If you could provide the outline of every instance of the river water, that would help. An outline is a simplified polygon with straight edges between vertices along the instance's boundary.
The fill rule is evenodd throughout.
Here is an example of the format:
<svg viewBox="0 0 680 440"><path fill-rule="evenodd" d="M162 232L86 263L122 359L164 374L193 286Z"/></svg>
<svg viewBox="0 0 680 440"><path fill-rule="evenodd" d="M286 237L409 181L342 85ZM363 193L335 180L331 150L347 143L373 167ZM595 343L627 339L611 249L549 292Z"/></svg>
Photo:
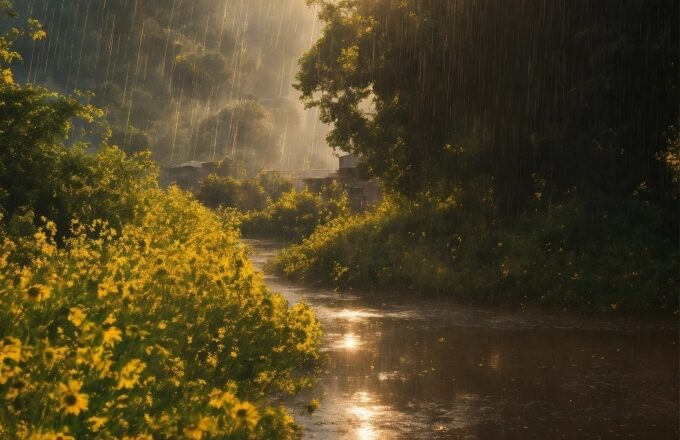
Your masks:
<svg viewBox="0 0 680 440"><path fill-rule="evenodd" d="M476 440L513 439L679 439L678 330L674 321L647 321L628 319L592 319L518 311L487 310L411 296L385 296L346 294L297 285L273 275L265 275L266 283L294 303L304 300L314 308L325 332L323 347L324 371L315 387L287 405L304 430L304 438L373 440L404 439L467 439ZM261 241L245 240L253 249L251 259L259 269L279 250L279 245ZM315 397L322 401L317 411L308 416L302 404Z"/></svg>

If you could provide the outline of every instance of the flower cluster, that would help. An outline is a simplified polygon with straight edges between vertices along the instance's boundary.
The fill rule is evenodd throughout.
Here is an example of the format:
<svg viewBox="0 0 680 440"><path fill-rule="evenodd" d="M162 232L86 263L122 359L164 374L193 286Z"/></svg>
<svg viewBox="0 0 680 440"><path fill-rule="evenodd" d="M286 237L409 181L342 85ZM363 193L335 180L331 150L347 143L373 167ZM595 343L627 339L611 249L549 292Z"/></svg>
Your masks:
<svg viewBox="0 0 680 440"><path fill-rule="evenodd" d="M50 222L31 237L0 236L0 437L35 439L115 438L128 439L175 438L201 439L206 438L297 438L299 431L284 409L270 405L266 398L277 392L294 392L310 383L322 330L310 309L304 304L289 306L283 297L269 291L252 267L233 227L175 188L168 191L148 190L137 217L116 230L103 220L84 225L74 221L64 245L56 245L54 226Z"/></svg>

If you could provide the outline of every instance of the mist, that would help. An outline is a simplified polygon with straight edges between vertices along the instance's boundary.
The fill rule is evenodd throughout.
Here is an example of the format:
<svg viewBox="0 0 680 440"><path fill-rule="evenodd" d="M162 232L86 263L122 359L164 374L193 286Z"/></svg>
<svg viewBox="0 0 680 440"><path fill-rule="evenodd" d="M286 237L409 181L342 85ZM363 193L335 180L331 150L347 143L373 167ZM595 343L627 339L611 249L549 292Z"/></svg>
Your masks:
<svg viewBox="0 0 680 440"><path fill-rule="evenodd" d="M101 0L23 0L16 3L17 10L22 17L32 17L42 21L48 37L42 41L20 41L23 62L15 68L19 79L68 93L78 90L94 92L93 103L104 109L113 132L111 142L129 153L148 149L160 165L171 165L189 161L215 161L227 157L235 160L252 173L264 169L330 168L333 157L324 140L327 128L318 122L318 114L313 110L304 110L293 87L299 57L317 38L320 30L314 10L306 6L304 0Z"/></svg>

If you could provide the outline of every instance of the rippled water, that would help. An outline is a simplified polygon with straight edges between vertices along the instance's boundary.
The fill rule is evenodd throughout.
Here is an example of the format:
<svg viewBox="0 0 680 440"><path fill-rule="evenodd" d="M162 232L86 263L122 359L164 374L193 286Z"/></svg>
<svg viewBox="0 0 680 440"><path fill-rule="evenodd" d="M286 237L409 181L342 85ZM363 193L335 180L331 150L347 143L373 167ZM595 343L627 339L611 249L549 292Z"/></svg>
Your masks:
<svg viewBox="0 0 680 440"><path fill-rule="evenodd" d="M324 327L325 370L316 387L289 406L305 431L305 438L370 440L375 439L607 439L611 438L678 439L678 329L674 321L646 321L626 319L590 319L516 311L489 311L410 296L351 295L295 285L272 275L265 276L267 284L293 302L304 300L313 306ZM261 269L279 248L274 243L246 241L254 250L251 260ZM322 406L311 416L304 411L303 401L318 397Z"/></svg>

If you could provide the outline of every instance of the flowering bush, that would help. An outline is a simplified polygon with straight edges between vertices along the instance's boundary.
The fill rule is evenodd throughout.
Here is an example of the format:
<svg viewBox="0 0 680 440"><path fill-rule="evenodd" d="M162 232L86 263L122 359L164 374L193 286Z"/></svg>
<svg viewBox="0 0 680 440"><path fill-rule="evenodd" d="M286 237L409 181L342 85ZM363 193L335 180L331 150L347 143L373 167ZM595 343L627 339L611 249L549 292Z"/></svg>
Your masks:
<svg viewBox="0 0 680 440"><path fill-rule="evenodd" d="M282 193L278 200L271 200L263 210L247 212L241 220L241 229L245 236L269 238L279 238L296 241L311 235L318 226L325 224L336 218L349 215L349 204L347 195L343 188L337 185L331 185L319 194L311 192L306 189L300 192L293 190Z"/></svg>
<svg viewBox="0 0 680 440"><path fill-rule="evenodd" d="M0 399L0 437L37 439L114 438L235 438L296 438L299 432L283 408L268 406L265 398L276 392L293 392L308 384L321 330L310 309L302 303L289 308L284 298L267 290L258 273L253 270L232 226L175 188L166 193L156 189L144 192L147 202L134 219L117 230L101 220L82 225L75 221L63 247L55 245L56 226L49 221L32 236L18 238L0 232Z"/></svg>

